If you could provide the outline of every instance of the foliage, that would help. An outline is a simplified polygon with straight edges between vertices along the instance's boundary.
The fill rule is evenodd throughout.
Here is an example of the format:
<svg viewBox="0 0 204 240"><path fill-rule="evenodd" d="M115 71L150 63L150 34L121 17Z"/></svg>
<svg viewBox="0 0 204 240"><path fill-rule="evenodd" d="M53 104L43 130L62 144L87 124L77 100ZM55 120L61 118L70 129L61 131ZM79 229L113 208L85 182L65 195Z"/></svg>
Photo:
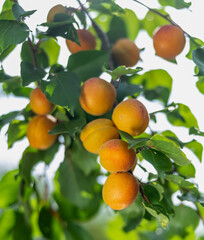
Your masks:
<svg viewBox="0 0 204 240"><path fill-rule="evenodd" d="M192 151L201 163L202 159L203 146L193 136L204 137L204 132L199 127L196 119L188 106L183 103L175 103L169 101L172 90L173 79L165 69L142 69L138 62L137 67L128 68L116 65L111 56L111 47L120 38L128 38L135 41L140 31L146 31L151 38L156 27L169 23L174 23L166 12L166 7L170 6L178 9L189 8L191 4L182 0L168 1L159 0L160 9L152 9L147 7L148 11L144 19L139 19L131 9L121 7L112 0L90 0L84 5L79 4L79 9L70 8L71 14L57 14L52 23L36 23L36 33L31 31L25 20L35 14L36 10L25 11L16 1L5 0L0 15L0 59L1 63L0 78L1 87L5 94L28 98L35 84L39 85L49 101L55 104L55 108L51 114L57 118L58 124L51 130L49 134L59 134L58 140L48 150L39 150L26 146L19 163L19 168L5 173L0 182L0 239L13 240L23 239L96 240L167 239L197 239L194 232L198 226L200 219L204 220L204 195L200 193L194 180L196 170L188 156L184 153L186 148ZM175 127L182 127L188 129L190 141L184 142L177 137L176 133L169 130L159 132L150 129L135 138L119 130L120 138L126 140L130 147L134 147L138 156L138 164L147 176L146 181L140 180L140 192L135 202L126 209L119 211L111 211L103 202L101 193L102 189L102 179L106 178L107 174L101 167L97 160L97 155L89 152L85 149L80 139L80 132L87 123L96 118L84 112L81 107L78 100L80 95L81 86L88 78L100 76L105 73L109 76L117 92L116 104L127 98L134 98L143 97L146 101L157 102L161 105L161 110L149 113L151 122L156 124L161 112L165 115L168 122ZM10 112L0 116L0 129L8 125L7 136L8 148L12 148L13 144L25 138L29 120L34 114L28 105L23 110ZM82 25L89 28L96 38L98 47L94 50L82 51L70 55L62 67L58 62L59 52L62 47L58 44L58 38L69 39L79 44L76 29ZM186 57L196 64L195 74L198 79L197 84L198 90L204 95L204 45L202 41L185 33L190 42L190 48ZM55 156L63 147L64 155L52 181L52 190L48 191L48 182L43 183L33 175L33 168L42 161L47 167L55 161ZM16 45L20 46L21 50L20 76L8 76L3 68L4 61L9 54L15 50ZM154 172L148 172L144 166L148 162L153 166ZM180 203L176 205L173 200L174 195ZM103 116L111 119L111 112ZM95 18L89 17L94 12ZM140 1L133 0L138 5Z"/></svg>

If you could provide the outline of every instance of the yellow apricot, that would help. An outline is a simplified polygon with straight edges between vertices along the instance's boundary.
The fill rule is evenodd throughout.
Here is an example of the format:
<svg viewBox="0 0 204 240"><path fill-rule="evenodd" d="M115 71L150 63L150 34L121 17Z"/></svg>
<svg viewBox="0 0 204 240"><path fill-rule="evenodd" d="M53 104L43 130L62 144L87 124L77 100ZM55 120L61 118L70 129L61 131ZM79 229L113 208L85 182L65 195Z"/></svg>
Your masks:
<svg viewBox="0 0 204 240"><path fill-rule="evenodd" d="M49 101L43 93L40 88L41 87L38 87L33 90L32 91L30 95L30 106L33 112L34 112L39 115L44 115L48 114L53 110L54 106L54 104Z"/></svg>
<svg viewBox="0 0 204 240"><path fill-rule="evenodd" d="M59 4L55 6L50 9L47 16L47 22L52 22L54 20L54 16L57 14L64 13L64 15L67 11L66 7L62 6L64 5Z"/></svg>
<svg viewBox="0 0 204 240"><path fill-rule="evenodd" d="M113 45L112 49L112 53L113 57L118 65L124 65L127 67L131 67L135 65L141 57L139 55L140 51L139 49L134 42L126 38L121 38Z"/></svg>
<svg viewBox="0 0 204 240"><path fill-rule="evenodd" d="M116 127L120 130L126 132L132 136L136 136L144 132L147 127L149 123L149 116L146 107L139 101L135 99L128 99L122 102L121 102L114 108L112 116L112 119Z"/></svg>
<svg viewBox="0 0 204 240"><path fill-rule="evenodd" d="M100 118L102 119L97 119L90 122L82 129L80 136L80 138L86 150L93 153L98 153L99 148L107 141L111 139L115 139L119 138L119 134L112 121L108 119L106 119Z"/></svg>
<svg viewBox="0 0 204 240"><path fill-rule="evenodd" d="M186 40L184 34L183 30L180 27L172 25L163 25L156 31L153 37L153 45L157 55L167 60L171 60L175 59L175 57L181 53L184 48Z"/></svg>
<svg viewBox="0 0 204 240"><path fill-rule="evenodd" d="M27 132L27 137L31 147L36 148L42 150L44 150L48 148L54 143L57 138L57 135L51 135L48 133L57 123L56 124L56 120L53 116L49 115L35 115L30 121L28 125Z"/></svg>
<svg viewBox="0 0 204 240"><path fill-rule="evenodd" d="M81 94L79 98L79 99L81 106L84 110L86 112L92 115L97 116L104 114L111 110L114 104L116 97L116 91L113 85L105 80L97 77L93 77L84 82L84 83L81 89Z"/></svg>
<svg viewBox="0 0 204 240"><path fill-rule="evenodd" d="M73 41L66 39L66 44L68 48L71 53L75 53L81 51L90 50L94 50L96 47L96 41L94 35L88 30L82 29L78 29L80 30L77 30L78 37L80 44L81 45L79 45Z"/></svg>
<svg viewBox="0 0 204 240"><path fill-rule="evenodd" d="M135 162L136 158L136 154L133 148L128 148L128 143L120 139L111 139L103 144L100 148L98 153L100 158L100 162L103 167L108 171L111 172L126 172L132 168Z"/></svg>
<svg viewBox="0 0 204 240"><path fill-rule="evenodd" d="M134 202L138 195L139 189L139 185L138 181L131 173L127 172L121 172L119 173L111 173L107 179L103 187L102 194L105 203L115 210L121 210L126 208L132 204Z"/></svg>

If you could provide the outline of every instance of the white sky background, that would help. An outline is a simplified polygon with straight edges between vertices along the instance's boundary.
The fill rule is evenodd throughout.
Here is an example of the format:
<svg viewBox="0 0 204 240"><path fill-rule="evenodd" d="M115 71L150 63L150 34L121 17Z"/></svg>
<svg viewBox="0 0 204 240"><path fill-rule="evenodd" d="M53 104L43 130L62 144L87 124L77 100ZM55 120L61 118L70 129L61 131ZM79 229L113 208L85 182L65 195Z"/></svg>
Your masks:
<svg viewBox="0 0 204 240"><path fill-rule="evenodd" d="M193 76L195 63L184 57L189 49L189 43L188 39L184 50L177 58L178 65L172 64L154 55L152 40L145 32L141 32L136 39L136 43L139 48L146 48L141 54L142 61L136 65L143 67L145 71L161 68L167 70L173 79L172 93L169 102L183 103L190 107L191 110L197 119L201 131L204 131L204 96L198 90L195 85L197 78ZM204 0L192 0L192 5L189 10L177 10L171 7L166 8L166 10L177 24L192 36L199 38L204 41L204 29L203 25L204 21ZM67 6L78 7L77 0L40 0L19 0L19 4L26 10L36 10L38 11L25 21L31 29L35 30L36 25L46 21L46 17L49 10L52 6L60 3ZM17 167L23 151L28 145L27 138L14 144L13 148L8 150L5 136L8 126L5 126L2 130L0 136L0 169L12 169ZM15 98L11 96L6 96L0 89L0 115L16 110L20 110L28 104L28 99L19 98ZM160 131L168 129L174 131L181 140L185 142L193 138L188 136L188 130L181 127L174 127L167 122L164 115L158 113L157 117L158 121L156 124L151 123L152 129ZM7 74L13 76L20 74L20 46L15 49L15 51L3 62L3 66ZM203 182L204 163L200 164L197 158L189 151L185 150L185 152L196 168L196 181L199 185L200 191L204 192L204 180ZM124 8L129 8L135 11L138 18L143 18L148 10L131 0L118 0L117 2ZM61 47L59 62L65 66L69 55L64 39L58 37L58 42ZM63 148L51 164L48 170L48 174L53 175L59 164L63 159ZM163 107L155 102L150 103L141 98L146 107L150 113ZM144 3L153 8L159 7L157 0L140 0ZM133 173L140 178L144 179L144 173L139 168ZM204 137L193 137L204 145ZM0 0L0 10L4 1ZM41 169L42 165L40 165L37 170ZM152 168L148 165L151 170Z"/></svg>

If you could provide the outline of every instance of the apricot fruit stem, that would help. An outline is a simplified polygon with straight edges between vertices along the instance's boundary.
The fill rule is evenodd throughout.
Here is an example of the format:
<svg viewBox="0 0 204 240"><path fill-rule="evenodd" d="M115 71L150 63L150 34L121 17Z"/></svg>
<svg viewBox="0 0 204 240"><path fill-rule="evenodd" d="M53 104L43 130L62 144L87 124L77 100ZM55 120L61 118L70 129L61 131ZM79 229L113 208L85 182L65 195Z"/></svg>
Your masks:
<svg viewBox="0 0 204 240"><path fill-rule="evenodd" d="M102 50L108 50L110 47L110 43L108 37L102 30L96 22L92 19L87 10L83 5L80 0L77 0L77 2L78 2L80 6L82 11L84 11L86 15L87 15L91 22L98 36L101 40L102 44Z"/></svg>

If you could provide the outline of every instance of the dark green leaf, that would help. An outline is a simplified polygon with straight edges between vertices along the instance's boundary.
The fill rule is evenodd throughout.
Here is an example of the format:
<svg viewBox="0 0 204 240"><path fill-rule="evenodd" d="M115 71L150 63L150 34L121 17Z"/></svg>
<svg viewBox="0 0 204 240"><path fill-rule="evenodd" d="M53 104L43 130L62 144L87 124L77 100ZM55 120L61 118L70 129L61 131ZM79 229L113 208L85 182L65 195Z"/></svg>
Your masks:
<svg viewBox="0 0 204 240"><path fill-rule="evenodd" d="M0 54L6 49L10 46L13 45L18 44L24 41L28 36L29 32L28 30L29 30L26 24L11 20L0 20L0 30L2 34L1 33L0 40Z"/></svg>
<svg viewBox="0 0 204 240"><path fill-rule="evenodd" d="M183 0L159 0L159 3L163 6L171 6L177 9L188 8L191 6L191 2L187 3Z"/></svg>
<svg viewBox="0 0 204 240"><path fill-rule="evenodd" d="M26 86L33 82L37 81L41 81L42 79L46 74L46 73L43 69L38 67L34 67L31 63L25 62L21 62L21 76L23 80L23 86Z"/></svg>
<svg viewBox="0 0 204 240"><path fill-rule="evenodd" d="M123 225L123 230L126 232L128 232L136 228L140 223L144 215L145 211L143 204L143 200L140 194L139 194L137 198L129 207L125 209L120 211L120 215L121 215L125 223L124 227Z"/></svg>
<svg viewBox="0 0 204 240"><path fill-rule="evenodd" d="M13 170L11 171L6 173L3 177L0 182L0 208L5 208L10 206L18 201L18 197L19 191L20 181L18 177L16 180L17 170Z"/></svg>
<svg viewBox="0 0 204 240"><path fill-rule="evenodd" d="M57 105L59 105L67 108L68 107L70 108L70 112L73 116L74 110L77 106L81 90L81 84L80 80L77 76L77 75L71 72L59 72L49 81L41 81L41 88L48 100Z"/></svg>
<svg viewBox="0 0 204 240"><path fill-rule="evenodd" d="M15 111L11 112L7 114L0 116L0 131L2 127L7 124L11 122L17 117L22 114L22 111Z"/></svg>
<svg viewBox="0 0 204 240"><path fill-rule="evenodd" d="M108 63L110 54L108 51L91 50L87 51L81 51L71 55L69 58L67 67L69 68L67 69L77 74L82 81L85 81L90 78L99 76L102 72L102 67L103 65Z"/></svg>
<svg viewBox="0 0 204 240"><path fill-rule="evenodd" d="M180 166L184 166L190 164L190 162L187 158L186 156L174 142L163 136L159 134L155 134L148 142L148 145L152 148L163 153L168 157L172 159L176 164Z"/></svg>
<svg viewBox="0 0 204 240"><path fill-rule="evenodd" d="M198 67L199 69L199 74L198 72L197 76L204 76L204 59L203 61L204 57L204 48L198 48L194 50L193 50L192 54L192 58L194 62Z"/></svg>
<svg viewBox="0 0 204 240"><path fill-rule="evenodd" d="M68 234L69 238L68 239L72 240L73 238L73 240L77 239L84 240L93 240L93 239L87 230L78 224L71 222L67 228L68 232Z"/></svg>
<svg viewBox="0 0 204 240"><path fill-rule="evenodd" d="M187 58L192 59L192 54L193 50L194 50L203 46L204 46L204 42L201 40L197 38L189 36L190 42L190 47L189 51L186 56Z"/></svg>
<svg viewBox="0 0 204 240"><path fill-rule="evenodd" d="M11 148L15 142L20 140L25 137L27 130L27 122L23 121L15 120L14 121L10 123L7 133L7 138L8 148Z"/></svg>
<svg viewBox="0 0 204 240"><path fill-rule="evenodd" d="M186 192L180 196L177 197L182 201L187 200L185 201L196 202L200 202L200 204L204 206L204 195L202 194L197 194L190 192Z"/></svg>
<svg viewBox="0 0 204 240"><path fill-rule="evenodd" d="M143 85L143 89L145 97L149 100L152 100L157 99L164 103L166 105L168 102L169 97L171 92L172 84L172 79L168 72L162 69L158 69L156 70L152 70L147 72L142 75L136 75L130 78L130 83L134 84Z"/></svg>
<svg viewBox="0 0 204 240"><path fill-rule="evenodd" d="M5 49L0 55L0 62L1 62L13 51L16 46L17 45L11 45Z"/></svg>
<svg viewBox="0 0 204 240"><path fill-rule="evenodd" d="M200 136L204 136L204 132L200 131L198 128L192 127L189 129L189 135L193 134L196 135Z"/></svg>
<svg viewBox="0 0 204 240"><path fill-rule="evenodd" d="M114 2L112 1L104 1L102 2L94 1L90 4L90 8L99 12L106 14L114 15L118 15L122 13L124 13L124 12L123 8L122 8Z"/></svg>
<svg viewBox="0 0 204 240"><path fill-rule="evenodd" d="M12 7L12 10L14 18L18 21L20 21L22 17L26 17L32 15L34 13L35 13L36 10L27 11L23 11L25 10L19 5L20 4L14 3Z"/></svg>
<svg viewBox="0 0 204 240"><path fill-rule="evenodd" d="M150 149L146 149L148 150L141 151L142 156L149 162L153 165L158 172L165 171L163 172L168 171L172 169L172 163L168 157L164 154L163 153L156 150Z"/></svg>

